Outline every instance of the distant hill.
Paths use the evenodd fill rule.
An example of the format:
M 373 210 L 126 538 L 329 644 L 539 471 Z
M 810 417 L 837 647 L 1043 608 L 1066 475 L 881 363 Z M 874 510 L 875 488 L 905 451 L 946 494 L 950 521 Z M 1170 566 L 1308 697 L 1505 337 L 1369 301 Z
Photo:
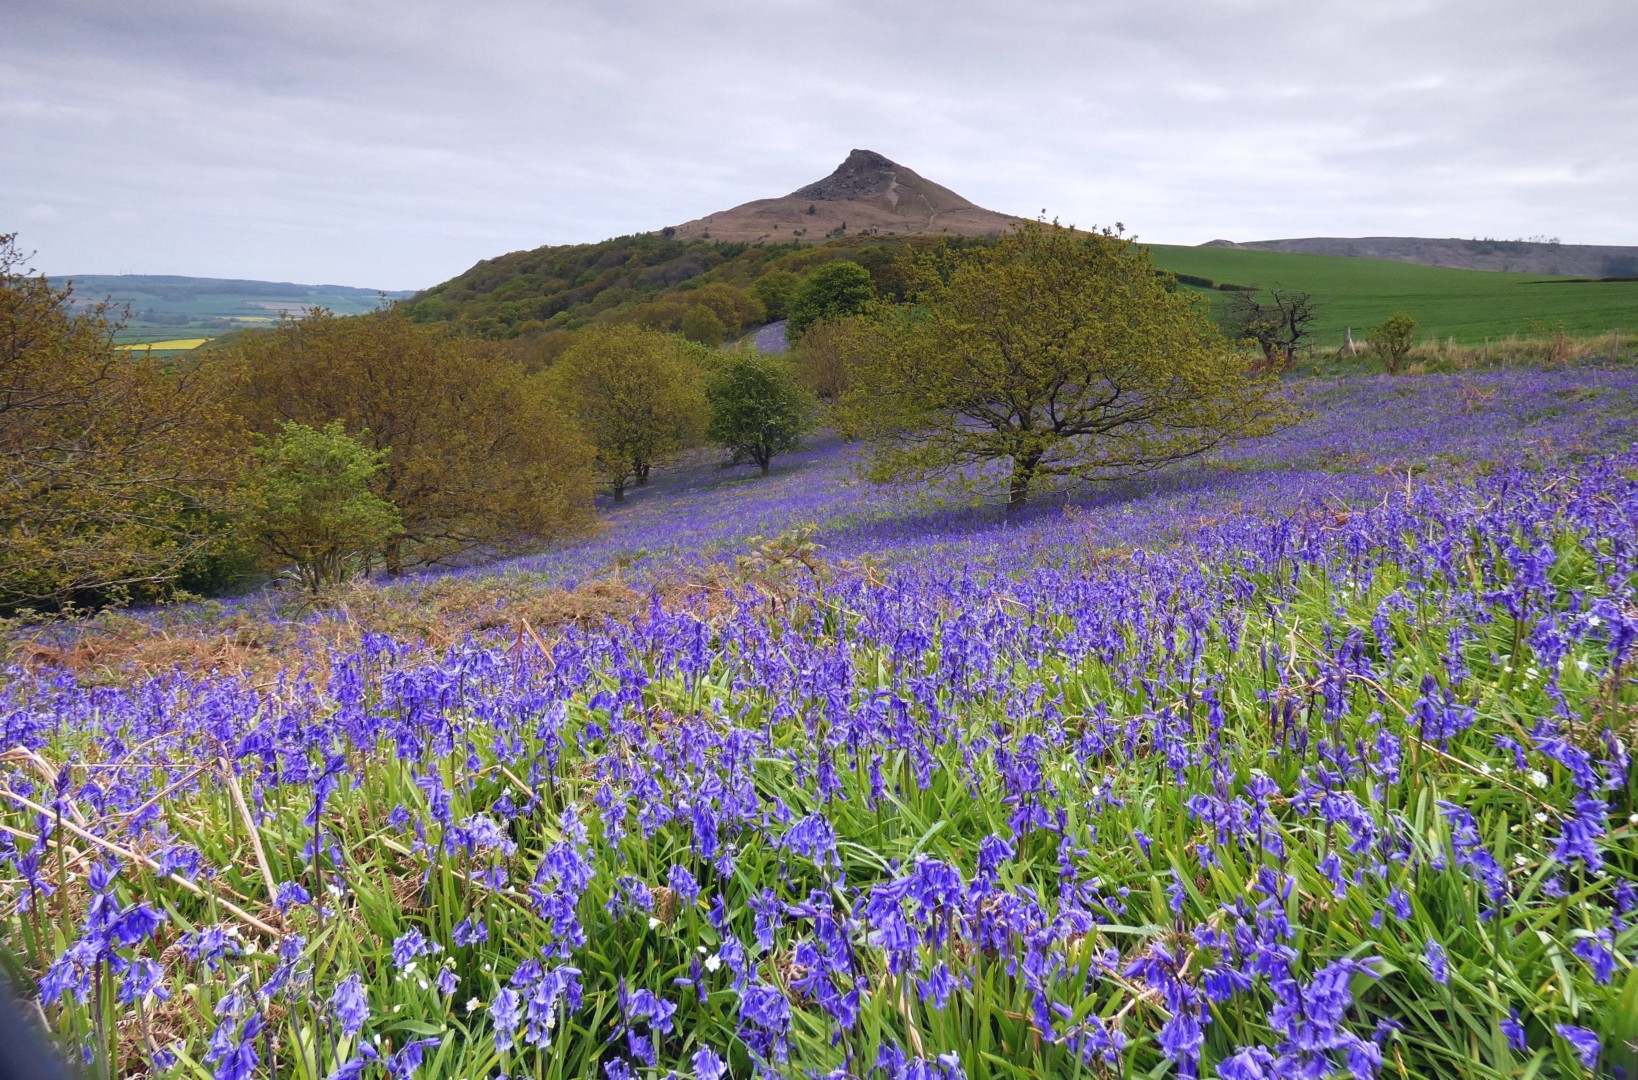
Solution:
M 828 176 L 781 197 L 756 200 L 673 227 L 677 238 L 707 237 L 719 241 L 774 242 L 794 239 L 812 241 L 840 235 L 947 235 L 997 237 L 1020 219 L 980 207 L 961 196 L 872 150 L 856 149 Z
M 1243 242 L 1214 239 L 1201 247 L 1219 247 L 1306 254 L 1370 258 L 1449 268 L 1595 278 L 1638 276 L 1638 247 L 1579 245 L 1520 240 L 1396 237 L 1332 238 L 1305 238 Z
M 123 343 L 163 340 L 208 338 L 236 330 L 269 323 L 285 315 L 298 315 L 309 308 L 325 308 L 339 314 L 361 314 L 387 303 L 412 296 L 410 291 L 383 291 L 348 286 L 163 275 L 63 275 L 52 279 L 55 286 L 71 281 L 74 287 L 73 304 L 81 310 L 107 298 L 118 309 L 130 309 L 126 327 L 118 336 Z

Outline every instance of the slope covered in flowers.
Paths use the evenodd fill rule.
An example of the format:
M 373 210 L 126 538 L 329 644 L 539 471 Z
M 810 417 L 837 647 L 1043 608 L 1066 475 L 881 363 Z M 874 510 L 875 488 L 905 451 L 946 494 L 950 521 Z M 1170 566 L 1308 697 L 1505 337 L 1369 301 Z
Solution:
M 619 573 L 654 584 L 748 553 L 711 604 L 655 604 L 639 618 L 533 636 L 478 637 L 440 655 L 382 638 L 271 683 L 188 671 L 120 688 L 79 685 L 71 675 L 7 673 L 0 796 L 4 944 L 63 1040 L 107 1072 L 187 1076 L 1107 1076 L 1548 1076 L 1617 1068 L 1638 1030 L 1638 774 L 1638 659 L 1638 380 L 1630 369 L 1305 383 L 1308 421 L 1221 460 L 1098 491 L 1062 491 L 1011 523 L 990 508 L 912 499 L 852 482 L 847 446 L 824 445 L 757 484 L 701 475 L 638 499 L 602 537 L 574 549 L 481 572 L 557 584 Z

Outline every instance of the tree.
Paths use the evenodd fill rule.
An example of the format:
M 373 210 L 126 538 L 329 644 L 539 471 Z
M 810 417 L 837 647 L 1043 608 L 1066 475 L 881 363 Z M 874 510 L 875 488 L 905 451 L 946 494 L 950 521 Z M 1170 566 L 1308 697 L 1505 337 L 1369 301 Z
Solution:
M 1400 310 L 1371 330 L 1367 339 L 1372 348 L 1384 362 L 1390 374 L 1398 374 L 1414 343 L 1415 319 L 1409 314 Z
M 814 397 L 798 384 L 793 367 L 781 357 L 764 354 L 752 348 L 731 350 L 718 361 L 706 384 L 705 393 L 712 412 L 706 438 L 730 451 L 730 464 L 756 463 L 764 476 L 769 473 L 773 458 L 797 449 L 813 428 Z
M 118 350 L 112 339 L 118 327 L 105 303 L 77 310 L 72 291 L 26 272 L 13 235 L 0 235 L 0 615 L 27 607 L 40 609 L 166 596 L 182 577 L 231 548 L 237 478 L 245 464 L 246 435 L 191 361 L 161 362 L 140 351 Z
M 716 313 L 709 307 L 703 304 L 694 304 L 688 308 L 681 321 L 681 333 L 689 341 L 710 346 L 720 345 L 728 335 L 728 330 Z
M 834 403 L 844 395 L 849 385 L 850 372 L 868 361 L 878 347 L 875 342 L 876 324 L 863 316 L 840 319 L 828 319 L 813 323 L 793 349 L 800 384 L 823 400 Z
M 1222 323 L 1224 333 L 1232 339 L 1252 339 L 1263 350 L 1266 366 L 1275 370 L 1289 370 L 1295 363 L 1297 350 L 1317 316 L 1318 306 L 1309 292 L 1273 289 L 1269 293 L 1271 303 L 1260 302 L 1254 292 L 1232 292 Z
M 595 450 L 597 469 L 618 502 L 623 500 L 628 484 L 645 482 L 651 468 L 699 441 L 705 427 L 707 407 L 700 385 L 700 363 L 689 345 L 674 336 L 624 324 L 585 330 L 550 371 L 556 390 Z
M 820 319 L 845 317 L 863 312 L 878 295 L 868 270 L 854 262 L 840 260 L 817 268 L 804 279 L 790 302 L 788 334 L 792 339 L 799 337 L 807 328 Z
M 768 320 L 777 320 L 787 318 L 790 304 L 801 281 L 797 275 L 788 271 L 774 270 L 764 274 L 753 283 L 751 293 L 763 303 Z
M 374 450 L 346 434 L 340 420 L 333 420 L 320 430 L 293 421 L 283 424 L 276 438 L 259 437 L 252 451 L 258 465 L 250 477 L 253 535 L 271 570 L 293 565 L 304 587 L 315 593 L 346 580 L 369 554 L 379 550 L 402 530 L 401 518 L 396 506 L 370 491 L 370 482 L 382 469 L 390 452 Z
M 381 549 L 389 574 L 478 554 L 489 556 L 522 551 L 587 530 L 592 524 L 591 452 L 572 422 L 551 399 L 543 376 L 529 376 L 501 344 L 461 338 L 446 324 L 417 324 L 396 310 L 342 318 L 319 310 L 267 332 L 248 334 L 222 359 L 221 368 L 245 417 L 257 431 L 272 436 L 289 420 L 319 428 L 337 419 L 374 451 L 392 451 L 372 480 L 372 491 L 398 507 L 403 531 Z
M 965 476 L 979 485 L 1000 476 L 1012 512 L 1022 508 L 1040 477 L 1108 478 L 1132 475 L 1206 452 L 1231 440 L 1270 432 L 1287 414 L 1274 378 L 1250 373 L 1189 295 L 1168 290 L 1152 270 L 1147 251 L 1113 231 L 1084 232 L 1030 221 L 989 247 L 927 252 L 912 259 L 912 304 L 883 310 L 880 355 L 855 371 L 842 409 L 848 425 L 871 444 L 866 475 L 879 482 Z

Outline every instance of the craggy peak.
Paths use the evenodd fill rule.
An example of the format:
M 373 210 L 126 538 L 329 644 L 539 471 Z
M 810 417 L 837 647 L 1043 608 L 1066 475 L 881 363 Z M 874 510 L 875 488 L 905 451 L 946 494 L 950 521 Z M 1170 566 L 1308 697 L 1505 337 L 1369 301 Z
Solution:
M 785 196 L 757 200 L 675 226 L 675 235 L 682 239 L 701 238 L 755 243 L 784 240 L 815 241 L 847 235 L 894 235 L 939 234 L 998 237 L 1019 219 L 986 209 L 875 151 L 855 148 L 832 173 Z
M 908 170 L 873 150 L 854 149 L 835 171 L 823 179 L 803 187 L 792 193 L 793 197 L 829 201 L 846 200 L 890 192 L 895 185 L 895 174 Z

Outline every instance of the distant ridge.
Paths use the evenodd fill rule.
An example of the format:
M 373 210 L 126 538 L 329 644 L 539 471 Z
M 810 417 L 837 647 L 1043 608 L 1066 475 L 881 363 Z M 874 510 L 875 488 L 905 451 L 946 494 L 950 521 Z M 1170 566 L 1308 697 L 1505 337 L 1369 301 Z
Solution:
M 1506 271 L 1557 276 L 1600 278 L 1638 276 L 1638 246 L 1571 245 L 1520 240 L 1396 237 L 1310 238 L 1241 242 L 1218 239 L 1199 246 L 1380 259 L 1459 269 Z
M 201 277 L 163 274 L 125 274 L 115 275 L 93 274 L 65 274 L 50 276 L 55 283 L 73 282 L 79 290 L 102 286 L 114 289 L 130 289 L 146 287 L 180 287 L 218 292 L 319 292 L 367 295 L 373 297 L 383 293 L 390 297 L 413 296 L 413 290 L 384 290 L 334 284 L 307 284 L 246 279 Z
M 1021 219 L 986 209 L 876 152 L 855 148 L 829 176 L 780 197 L 757 200 L 675 226 L 672 233 L 680 239 L 700 238 L 740 242 L 819 241 L 831 236 L 871 234 L 883 235 L 946 234 L 969 236 L 998 236 Z

